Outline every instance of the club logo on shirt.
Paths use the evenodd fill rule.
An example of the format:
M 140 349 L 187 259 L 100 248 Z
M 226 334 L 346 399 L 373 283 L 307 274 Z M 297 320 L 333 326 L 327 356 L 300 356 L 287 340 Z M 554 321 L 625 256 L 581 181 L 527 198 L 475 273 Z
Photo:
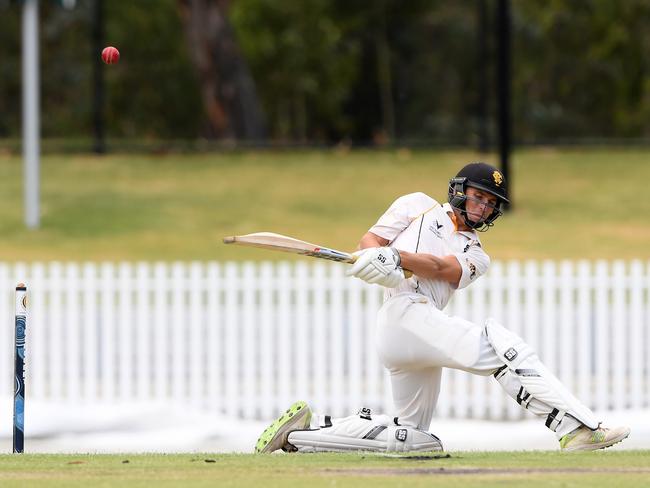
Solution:
M 464 253 L 467 253 L 472 246 L 476 246 L 481 247 L 481 243 L 477 240 L 470 240 L 466 245 L 463 250 Z
M 470 272 L 470 280 L 472 279 L 476 276 L 477 270 L 475 265 L 467 259 L 466 261 L 468 265 Z
M 435 234 L 438 238 L 442 238 L 442 234 L 440 230 L 440 229 L 444 228 L 442 224 L 439 224 L 438 220 L 435 221 L 435 227 L 433 223 L 429 226 L 429 230 Z

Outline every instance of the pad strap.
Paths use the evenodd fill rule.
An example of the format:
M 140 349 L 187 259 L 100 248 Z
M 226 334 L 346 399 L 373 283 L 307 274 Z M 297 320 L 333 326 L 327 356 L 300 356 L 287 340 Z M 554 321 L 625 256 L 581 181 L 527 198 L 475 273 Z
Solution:
M 548 416 L 545 424 L 551 431 L 555 432 L 560 424 L 566 413 L 565 411 L 561 411 L 556 408 L 555 407 Z
M 523 408 L 528 408 L 528 406 L 532 398 L 531 394 L 525 390 L 522 385 L 517 395 L 516 400 Z

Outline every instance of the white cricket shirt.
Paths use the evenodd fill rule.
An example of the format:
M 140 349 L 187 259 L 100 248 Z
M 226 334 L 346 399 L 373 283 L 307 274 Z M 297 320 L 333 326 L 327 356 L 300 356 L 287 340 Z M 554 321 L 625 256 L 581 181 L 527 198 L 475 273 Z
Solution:
M 391 246 L 407 252 L 431 254 L 439 257 L 454 255 L 460 264 L 462 272 L 458 288 L 464 288 L 487 271 L 491 258 L 483 251 L 477 232 L 457 231 L 451 216 L 453 212 L 452 207 L 447 203 L 441 204 L 424 193 L 419 192 L 402 196 L 396 200 L 369 231 L 389 241 Z M 404 292 L 415 292 L 430 298 L 438 309 L 444 309 L 456 288 L 448 282 L 414 276 L 402 282 L 398 287 L 386 290 L 385 298 Z

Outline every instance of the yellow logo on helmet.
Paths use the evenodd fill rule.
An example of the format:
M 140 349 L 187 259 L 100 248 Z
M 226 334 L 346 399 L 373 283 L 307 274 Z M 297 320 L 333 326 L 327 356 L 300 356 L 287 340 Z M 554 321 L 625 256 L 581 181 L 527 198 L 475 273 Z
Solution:
M 503 177 L 500 172 L 496 171 L 494 171 L 492 176 L 496 185 L 499 186 L 503 181 Z

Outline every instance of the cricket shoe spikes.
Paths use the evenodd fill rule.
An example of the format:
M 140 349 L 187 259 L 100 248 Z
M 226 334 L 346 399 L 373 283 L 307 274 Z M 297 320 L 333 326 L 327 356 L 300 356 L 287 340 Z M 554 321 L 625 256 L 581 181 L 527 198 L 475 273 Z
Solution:
M 312 413 L 308 405 L 302 401 L 298 401 L 293 404 L 262 433 L 257 442 L 255 448 L 255 453 L 270 453 L 280 449 L 287 451 L 296 451 L 297 449 L 288 442 L 288 436 L 291 431 L 308 429 L 311 421 Z
M 592 430 L 584 425 L 567 434 L 560 439 L 560 444 L 562 451 L 596 450 L 609 447 L 623 440 L 629 436 L 631 430 L 627 427 L 617 427 L 611 428 L 603 427 L 599 424 L 598 429 Z

